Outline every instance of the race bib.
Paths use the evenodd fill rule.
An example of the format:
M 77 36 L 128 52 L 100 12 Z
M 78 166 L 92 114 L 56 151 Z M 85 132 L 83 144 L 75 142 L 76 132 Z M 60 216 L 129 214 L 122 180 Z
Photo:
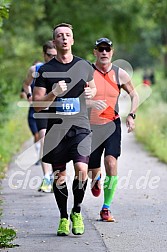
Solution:
M 77 98 L 59 98 L 58 96 L 56 103 L 56 114 L 65 115 L 72 115 L 76 114 L 80 112 L 80 104 L 79 97 Z

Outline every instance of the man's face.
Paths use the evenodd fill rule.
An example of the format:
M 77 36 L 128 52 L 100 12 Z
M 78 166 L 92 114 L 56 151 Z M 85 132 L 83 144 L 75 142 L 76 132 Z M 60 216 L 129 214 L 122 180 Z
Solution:
M 57 52 L 57 50 L 53 48 L 51 49 L 47 49 L 46 53 L 44 53 L 44 60 L 46 63 L 50 61 L 52 58 L 56 56 Z
M 113 48 L 107 44 L 105 43 L 100 43 L 102 44 L 98 45 L 96 49 L 94 49 L 94 54 L 96 57 L 96 61 L 100 63 L 101 64 L 106 64 L 110 63 L 112 58 L 113 52 Z
M 74 44 L 73 34 L 72 30 L 68 27 L 59 27 L 55 29 L 55 39 L 52 41 L 54 42 L 57 49 L 57 50 L 66 51 L 70 50 L 72 45 Z

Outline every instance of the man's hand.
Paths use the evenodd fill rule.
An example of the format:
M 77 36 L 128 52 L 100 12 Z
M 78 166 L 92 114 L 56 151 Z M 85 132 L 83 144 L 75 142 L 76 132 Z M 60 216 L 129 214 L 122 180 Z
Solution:
M 67 92 L 67 85 L 65 81 L 63 79 L 62 81 L 58 81 L 60 82 L 54 84 L 53 87 L 52 91 L 55 96 L 57 96 L 64 93 L 66 90 Z
M 93 89 L 89 87 L 87 83 L 84 89 L 85 91 L 84 90 L 85 94 L 85 98 L 87 99 L 89 99 L 93 98 L 92 90 Z
M 134 120 L 131 116 L 128 115 L 127 119 L 126 117 L 126 125 L 128 129 L 128 133 L 132 132 L 135 128 L 135 124 Z

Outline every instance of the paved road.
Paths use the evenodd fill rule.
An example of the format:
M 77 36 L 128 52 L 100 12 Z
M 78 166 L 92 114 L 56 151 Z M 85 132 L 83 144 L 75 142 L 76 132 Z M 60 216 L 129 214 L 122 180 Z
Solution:
M 112 207 L 112 212 L 117 221 L 114 223 L 104 223 L 99 220 L 99 212 L 102 204 L 103 194 L 98 198 L 94 198 L 90 192 L 90 180 L 89 182 L 85 199 L 83 205 L 82 213 L 83 212 L 86 231 L 83 236 L 75 236 L 71 234 L 67 237 L 57 237 L 56 234 L 59 216 L 53 194 L 43 194 L 36 191 L 37 183 L 39 183 L 42 175 L 40 166 L 33 166 L 29 169 L 25 170 L 20 169 L 14 162 L 17 157 L 14 157 L 6 177 L 3 181 L 2 185 L 3 189 L 1 195 L 4 201 L 2 222 L 4 227 L 8 226 L 17 229 L 17 239 L 14 241 L 21 246 L 9 250 L 15 252 L 65 251 L 70 252 L 102 251 L 122 252 L 126 251 L 131 252 L 151 251 L 156 252 L 165 252 L 167 245 L 167 234 L 166 230 L 167 218 L 167 190 L 166 183 L 167 165 L 160 163 L 157 159 L 150 156 L 144 150 L 142 146 L 136 143 L 133 134 L 127 134 L 124 126 L 123 128 L 123 134 L 122 155 L 119 160 L 119 183 Z M 72 164 L 68 164 L 68 185 L 70 190 L 73 173 L 71 170 Z M 68 207 L 70 212 L 72 204 L 72 191 L 70 195 Z M 26 148 L 32 142 L 29 142 L 23 147 Z

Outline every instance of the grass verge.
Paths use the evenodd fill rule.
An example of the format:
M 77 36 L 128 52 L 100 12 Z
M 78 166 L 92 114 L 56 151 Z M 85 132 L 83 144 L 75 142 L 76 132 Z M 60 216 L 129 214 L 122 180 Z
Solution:
M 4 115 L 4 121 L 3 125 L 1 122 L 0 135 L 1 142 L 0 149 L 0 179 L 2 179 L 3 178 L 8 167 L 8 164 L 12 158 L 13 155 L 17 153 L 20 149 L 21 146 L 31 135 L 29 128 L 28 129 L 27 118 L 28 108 L 20 108 L 17 106 L 17 102 L 13 102 L 11 108 L 7 109 L 5 114 Z M 5 228 L 1 226 L 0 227 L 0 248 L 10 248 L 18 246 L 19 245 L 11 243 L 14 239 L 16 236 L 16 231 L 10 228 Z M 0 218 L 2 215 L 2 209 L 0 209 Z M 0 202 L 0 206 L 1 206 L 3 202 L 1 200 Z M 3 114 L 1 114 L 1 118 L 3 118 Z
M 166 154 L 167 146 L 167 127 L 166 129 L 167 121 L 167 105 L 165 104 L 158 104 L 156 107 L 152 106 L 148 108 L 143 108 L 137 112 L 137 118 L 136 129 L 135 131 L 137 140 L 140 142 L 144 144 L 145 149 L 150 152 L 153 156 L 155 156 L 161 161 L 165 163 L 167 163 L 167 158 Z M 160 115 L 159 111 L 161 111 Z
M 136 126 L 135 133 L 137 140 L 143 144 L 146 150 L 150 152 L 153 156 L 157 157 L 161 162 L 167 163 L 167 156 L 166 154 L 167 146 L 167 104 L 166 102 L 167 100 L 166 81 L 161 78 L 160 78 L 155 85 L 150 88 L 152 88 L 152 92 L 149 98 L 138 108 L 136 121 L 135 122 Z
M 27 108 L 18 108 L 17 103 L 13 103 L 12 111 L 10 111 L 9 118 L 3 125 L 0 129 L 0 137 L 1 141 L 0 150 L 0 179 L 3 178 L 4 174 L 11 159 L 13 155 L 19 151 L 22 144 L 31 136 L 30 131 L 28 127 L 27 120 Z

